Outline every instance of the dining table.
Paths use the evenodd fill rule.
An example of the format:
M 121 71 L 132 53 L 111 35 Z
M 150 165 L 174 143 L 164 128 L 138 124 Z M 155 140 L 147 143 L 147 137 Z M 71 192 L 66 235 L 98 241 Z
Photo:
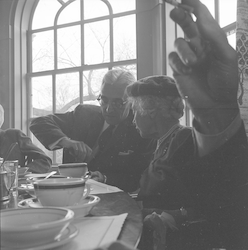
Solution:
M 100 198 L 100 202 L 95 205 L 90 211 L 86 217 L 99 218 L 99 217 L 104 218 L 125 214 L 125 218 L 119 234 L 116 240 L 119 240 L 132 247 L 136 248 L 139 242 L 141 236 L 142 230 L 142 215 L 141 210 L 136 200 L 131 197 L 128 193 L 122 191 L 117 188 L 114 192 L 102 192 L 96 195 Z M 18 190 L 10 194 L 10 200 L 0 202 L 1 210 L 8 209 L 22 209 L 18 205 L 22 200 L 30 197 L 30 194 L 23 192 L 18 192 Z M 66 248 L 71 246 L 69 244 L 65 249 L 71 250 L 75 248 Z M 105 185 L 104 183 L 100 185 Z M 82 245 L 84 244 L 82 241 Z M 81 249 L 80 247 L 77 249 Z

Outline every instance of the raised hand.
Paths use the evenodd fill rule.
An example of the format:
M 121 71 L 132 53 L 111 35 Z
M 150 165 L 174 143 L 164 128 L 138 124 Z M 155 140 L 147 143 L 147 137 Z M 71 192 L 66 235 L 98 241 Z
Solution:
M 207 8 L 198 0 L 183 0 L 181 4 L 187 5 L 193 8 L 193 12 L 196 21 L 193 20 L 192 15 L 180 8 L 174 8 L 170 15 L 173 20 L 180 25 L 185 34 L 185 38 L 178 38 L 175 42 L 175 51 L 169 55 L 169 62 L 180 93 L 182 97 L 186 99 L 195 116 L 200 126 L 200 130 L 207 134 L 214 134 L 223 131 L 231 122 L 235 118 L 239 111 L 237 101 L 238 79 L 238 68 L 236 52 L 228 43 L 225 33 L 211 15 Z

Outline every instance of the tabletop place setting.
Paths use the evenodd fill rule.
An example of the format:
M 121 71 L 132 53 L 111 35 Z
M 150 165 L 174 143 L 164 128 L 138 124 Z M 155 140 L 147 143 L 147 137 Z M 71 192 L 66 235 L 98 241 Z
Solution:
M 90 175 L 86 163 L 70 163 L 58 165 L 55 171 L 43 174 L 28 173 L 28 169 L 16 167 L 14 173 L 17 179 L 13 180 L 2 170 L 1 172 L 1 241 L 0 245 L 2 250 L 38 250 L 58 248 L 59 249 L 93 249 L 109 242 L 117 239 L 128 213 L 110 216 L 96 216 L 89 211 L 102 200 L 99 196 L 108 193 L 122 192 L 122 190 L 90 179 Z M 82 241 L 89 241 L 91 235 L 87 232 L 86 227 L 91 229 L 91 234 L 93 235 L 96 227 L 101 229 L 98 233 L 99 242 L 86 244 L 82 247 Z M 16 200 L 16 205 L 10 203 L 14 196 Z M 72 245 L 68 248 L 67 243 L 71 242 Z M 17 184 L 13 189 L 13 183 Z

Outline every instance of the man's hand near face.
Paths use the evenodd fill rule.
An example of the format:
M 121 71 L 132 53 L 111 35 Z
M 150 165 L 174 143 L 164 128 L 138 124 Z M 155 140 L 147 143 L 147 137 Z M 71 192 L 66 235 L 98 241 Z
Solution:
M 88 145 L 81 141 L 78 141 L 72 140 L 68 138 L 64 138 L 59 142 L 59 146 L 69 149 L 71 154 L 74 156 L 77 162 L 88 162 L 88 161 L 90 158 L 92 151 L 92 150 Z

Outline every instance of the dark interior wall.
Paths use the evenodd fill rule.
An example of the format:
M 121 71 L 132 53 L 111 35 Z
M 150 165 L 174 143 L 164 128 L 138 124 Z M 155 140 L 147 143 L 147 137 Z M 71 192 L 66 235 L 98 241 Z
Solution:
M 13 0 L 1 0 L 0 3 L 0 104 L 4 107 L 5 113 L 5 121 L 2 127 L 5 128 L 11 127 L 13 123 L 13 120 L 11 116 L 11 110 L 13 110 L 13 106 L 12 101 L 13 91 L 11 83 L 11 77 L 10 73 L 11 61 L 10 59 L 11 55 L 11 28 L 9 24 L 11 9 L 12 4 Z

